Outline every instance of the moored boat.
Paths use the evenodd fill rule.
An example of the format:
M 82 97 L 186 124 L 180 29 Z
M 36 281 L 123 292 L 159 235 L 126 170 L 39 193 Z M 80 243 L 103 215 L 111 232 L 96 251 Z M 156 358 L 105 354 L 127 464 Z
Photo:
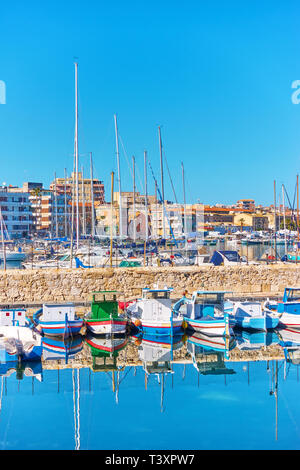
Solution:
M 0 362 L 27 361 L 31 361 L 40 360 L 42 353 L 42 349 L 41 336 L 31 328 L 31 322 L 26 316 L 26 309 L 16 309 L 0 309 Z
M 127 330 L 127 317 L 118 314 L 118 308 L 117 291 L 100 291 L 98 292 L 93 292 L 92 295 L 91 310 L 84 318 L 85 324 L 88 330 L 95 334 L 125 334 Z
M 166 287 L 162 289 L 155 288 L 151 289 L 147 288 L 142 289 L 142 298 L 137 300 L 128 306 L 127 311 L 131 321 L 132 325 L 142 332 L 149 335 L 174 335 L 179 334 L 182 330 L 183 317 L 173 310 L 170 294 L 174 289 Z
M 83 325 L 83 320 L 78 317 L 75 312 L 75 307 L 73 303 L 68 303 L 64 304 L 43 304 L 43 307 L 36 312 L 32 317 L 37 329 L 47 336 L 55 336 L 67 338 L 68 337 L 77 335 L 80 331 Z
M 278 326 L 279 320 L 278 314 L 275 313 L 270 310 L 263 309 L 260 302 L 244 301 L 240 302 L 226 302 L 225 311 L 229 313 L 230 317 L 234 319 L 236 326 L 242 328 L 267 331 L 267 330 L 276 328 Z
M 277 312 L 279 319 L 279 326 L 286 328 L 300 328 L 300 288 L 296 287 L 285 287 L 284 293 L 282 301 L 278 301 L 276 306 L 273 301 L 272 308 Z M 268 307 L 268 301 L 264 304 Z
M 186 306 L 186 312 L 184 315 L 184 326 L 188 329 L 214 336 L 230 336 L 232 333 L 232 328 L 234 325 L 233 321 L 230 325 L 229 314 L 224 311 L 224 295 L 229 292 L 221 291 L 194 291 L 191 299 L 184 297 L 177 302 L 174 306 L 174 311 L 180 311 L 181 306 L 185 304 Z

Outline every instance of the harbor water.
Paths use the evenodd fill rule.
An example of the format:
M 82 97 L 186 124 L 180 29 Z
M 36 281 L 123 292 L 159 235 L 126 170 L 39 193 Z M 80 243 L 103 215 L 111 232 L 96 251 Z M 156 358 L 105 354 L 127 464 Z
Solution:
M 1 364 L 0 445 L 1 450 L 15 449 L 35 450 L 78 449 L 84 450 L 103 449 L 273 449 L 300 449 L 300 407 L 298 396 L 300 391 L 299 366 L 282 357 L 272 358 L 271 350 L 268 359 L 259 359 L 260 352 L 279 344 L 275 333 L 269 341 L 254 339 L 257 356 L 245 355 L 240 359 L 232 355 L 238 346 L 236 342 L 227 359 L 226 354 L 210 349 L 201 349 L 201 354 L 194 361 L 189 352 L 189 339 L 180 342 L 176 350 L 177 360 L 155 363 L 151 373 L 150 365 L 142 361 L 138 362 L 145 347 L 144 341 L 138 343 L 131 338 L 119 355 L 123 359 L 113 366 L 113 354 L 107 355 L 103 350 L 96 353 L 83 344 L 84 348 L 67 360 L 62 351 L 46 357 L 46 350 L 43 361 L 19 366 L 15 364 Z M 178 359 L 181 349 L 186 352 Z M 82 350 L 88 353 L 83 360 Z

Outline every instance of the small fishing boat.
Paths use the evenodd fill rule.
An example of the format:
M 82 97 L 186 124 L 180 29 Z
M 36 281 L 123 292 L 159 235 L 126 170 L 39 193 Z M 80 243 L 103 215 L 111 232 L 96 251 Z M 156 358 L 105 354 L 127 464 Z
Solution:
M 279 326 L 286 328 L 300 328 L 300 288 L 288 287 L 285 288 L 283 297 L 282 301 L 278 301 L 276 305 L 273 301 L 272 305 L 273 309 L 278 313 L 279 321 Z M 264 305 L 268 308 L 269 304 L 267 300 Z
M 77 335 L 80 331 L 83 325 L 83 320 L 78 317 L 75 313 L 75 307 L 73 303 L 67 303 L 63 304 L 43 304 L 43 307 L 33 314 L 33 321 L 37 329 L 47 336 L 54 336 L 66 338 Z
M 230 317 L 234 319 L 236 326 L 242 328 L 267 331 L 267 330 L 276 328 L 278 326 L 279 320 L 278 314 L 275 313 L 270 310 L 263 309 L 260 302 L 245 301 L 239 302 L 229 302 L 227 301 L 224 306 L 224 310 L 229 313 Z
M 0 362 L 27 361 L 31 361 L 40 360 L 42 353 L 42 347 L 41 336 L 31 328 L 32 325 L 30 321 L 26 316 L 26 309 L 16 309 L 0 309 Z
M 174 335 L 179 334 L 182 330 L 183 316 L 173 311 L 170 295 L 173 290 L 174 289 L 166 287 L 162 289 L 156 288 L 151 289 L 147 288 L 142 289 L 142 298 L 137 300 L 128 306 L 127 311 L 131 321 L 131 324 L 141 332 L 150 335 Z
M 92 293 L 91 311 L 83 319 L 88 330 L 94 334 L 125 334 L 127 330 L 127 318 L 118 314 L 118 308 L 117 291 L 101 291 L 97 292 Z
M 185 296 L 174 305 L 174 311 L 180 312 L 182 305 L 186 305 L 186 312 L 184 315 L 184 326 L 186 329 L 204 333 L 211 336 L 230 336 L 232 333 L 232 328 L 234 325 L 234 319 L 232 319 L 232 323 L 230 324 L 229 314 L 224 311 L 224 295 L 229 292 L 224 291 L 194 291 L 191 299 L 186 298 Z

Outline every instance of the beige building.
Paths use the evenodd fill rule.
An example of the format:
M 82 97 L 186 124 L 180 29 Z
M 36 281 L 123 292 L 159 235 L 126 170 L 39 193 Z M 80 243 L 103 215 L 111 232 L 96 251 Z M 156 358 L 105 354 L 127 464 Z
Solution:
M 92 186 L 93 186 L 94 202 L 98 202 L 104 204 L 105 200 L 104 191 L 104 186 L 103 182 L 97 179 L 93 179 L 93 184 L 91 179 L 82 177 L 82 172 L 78 172 L 78 185 L 79 201 L 81 204 L 83 200 L 87 203 L 91 203 L 92 197 Z M 64 178 L 56 178 L 56 190 L 58 194 L 64 194 L 65 192 L 76 200 L 76 174 L 72 173 L 70 177 Z M 50 189 L 54 191 L 55 189 L 55 180 L 50 185 Z

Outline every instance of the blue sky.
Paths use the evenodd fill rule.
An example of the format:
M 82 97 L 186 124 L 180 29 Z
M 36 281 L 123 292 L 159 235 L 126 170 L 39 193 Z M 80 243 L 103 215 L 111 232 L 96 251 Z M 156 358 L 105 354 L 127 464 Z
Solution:
M 183 202 L 181 171 L 181 160 L 185 167 L 187 202 L 233 203 L 240 198 L 254 198 L 258 203 L 269 204 L 273 202 L 273 182 L 275 178 L 278 190 L 284 182 L 292 200 L 300 159 L 300 106 L 292 103 L 292 82 L 300 78 L 300 7 L 297 1 L 192 1 L 119 1 L 111 2 L 86 0 L 17 2 L 1 4 L 0 21 L 0 80 L 5 81 L 7 92 L 6 105 L 0 105 L 0 135 L 1 183 L 20 185 L 25 181 L 42 181 L 47 187 L 55 174 L 63 176 L 64 168 L 72 172 L 74 140 L 74 57 L 78 57 L 79 87 L 79 141 L 80 163 L 88 173 L 89 152 L 94 152 L 94 176 L 105 181 L 106 199 L 110 200 L 110 171 L 116 171 L 115 137 L 113 115 L 117 113 L 121 142 L 121 173 L 123 190 L 132 190 L 131 159 L 134 154 L 137 164 L 137 189 L 143 191 L 143 153 L 146 149 L 156 176 L 160 182 L 158 126 L 161 126 L 164 151 L 172 177 L 178 202 Z M 165 167 L 165 197 L 174 200 L 168 173 Z M 149 170 L 149 191 L 154 191 L 153 179 Z

